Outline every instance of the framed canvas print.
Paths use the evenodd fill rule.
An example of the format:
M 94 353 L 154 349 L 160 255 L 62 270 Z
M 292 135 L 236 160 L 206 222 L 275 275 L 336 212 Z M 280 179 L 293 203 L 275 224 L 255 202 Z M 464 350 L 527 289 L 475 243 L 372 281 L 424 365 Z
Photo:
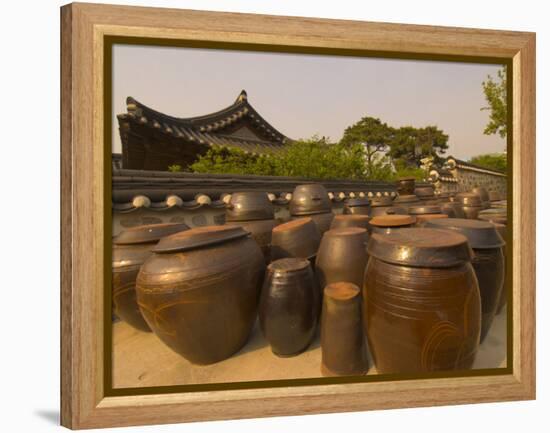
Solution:
M 528 399 L 535 399 L 535 35 L 531 33 L 71 3 L 62 8 L 62 156 L 62 288 L 62 424 L 72 429 Z

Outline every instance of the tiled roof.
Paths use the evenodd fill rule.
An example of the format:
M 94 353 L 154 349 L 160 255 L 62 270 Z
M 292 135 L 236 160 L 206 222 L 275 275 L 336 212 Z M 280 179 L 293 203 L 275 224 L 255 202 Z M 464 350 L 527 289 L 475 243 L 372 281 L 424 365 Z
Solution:
M 256 111 L 248 101 L 247 93 L 243 90 L 232 105 L 211 114 L 187 118 L 179 118 L 167 115 L 151 108 L 141 103 L 132 97 L 127 97 L 127 113 L 117 115 L 120 124 L 127 122 L 155 129 L 176 139 L 181 139 L 182 143 L 194 143 L 199 146 L 220 147 L 236 147 L 251 153 L 267 153 L 280 151 L 285 144 L 291 140 L 273 127 Z M 252 126 L 254 134 L 239 134 L 231 130 L 245 118 L 248 120 L 247 124 Z
M 292 199 L 292 192 L 297 184 L 312 183 L 311 179 L 281 177 L 233 175 L 218 175 L 187 173 L 176 173 L 118 169 L 113 169 L 113 211 L 123 213 L 130 212 L 145 208 L 154 211 L 163 211 L 175 208 L 193 210 L 205 207 L 223 209 L 234 191 L 260 190 L 265 191 L 272 202 L 277 205 L 286 205 Z M 326 187 L 330 198 L 335 204 L 348 198 L 381 196 L 379 195 L 395 195 L 394 183 L 341 180 L 317 180 Z

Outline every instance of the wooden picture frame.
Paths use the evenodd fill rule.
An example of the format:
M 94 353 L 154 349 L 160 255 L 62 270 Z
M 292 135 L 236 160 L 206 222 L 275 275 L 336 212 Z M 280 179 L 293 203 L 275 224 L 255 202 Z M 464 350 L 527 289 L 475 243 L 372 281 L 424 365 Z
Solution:
M 364 22 L 89 4 L 70 4 L 61 8 L 61 96 L 62 100 L 61 131 L 61 424 L 72 429 L 334 412 L 531 399 L 535 398 L 535 39 L 534 33 Z M 304 52 L 308 50 L 407 58 L 469 59 L 473 62 L 484 57 L 497 58 L 511 65 L 513 129 L 509 141 L 513 155 L 513 165 L 509 170 L 509 192 L 513 198 L 511 209 L 512 231 L 513 294 L 508 309 L 512 314 L 510 338 L 513 363 L 503 374 L 343 383 L 331 382 L 315 385 L 132 395 L 106 395 L 105 352 L 108 348 L 103 334 L 105 317 L 110 315 L 110 308 L 105 307 L 104 276 L 110 269 L 105 259 L 106 247 L 112 241 L 106 228 L 110 217 L 110 154 L 105 151 L 104 140 L 107 134 L 104 112 L 104 94 L 105 40 L 110 37 L 154 38 L 159 41 L 213 42 L 229 46 L 254 45 L 289 51 Z

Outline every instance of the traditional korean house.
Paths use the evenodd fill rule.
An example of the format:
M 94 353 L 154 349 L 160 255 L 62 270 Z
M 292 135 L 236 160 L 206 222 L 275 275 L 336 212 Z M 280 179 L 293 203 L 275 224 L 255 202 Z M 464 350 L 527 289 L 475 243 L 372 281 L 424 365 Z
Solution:
M 265 154 L 279 151 L 290 139 L 277 130 L 263 118 L 249 102 L 246 91 L 244 89 L 231 105 L 217 112 L 200 116 L 187 118 L 178 118 L 160 112 L 146 106 L 131 97 L 127 98 L 127 113 L 117 115 L 122 145 L 122 156 L 121 167 L 125 169 L 166 171 L 170 165 L 180 165 L 184 170 L 211 147 L 221 147 L 238 148 L 250 153 Z

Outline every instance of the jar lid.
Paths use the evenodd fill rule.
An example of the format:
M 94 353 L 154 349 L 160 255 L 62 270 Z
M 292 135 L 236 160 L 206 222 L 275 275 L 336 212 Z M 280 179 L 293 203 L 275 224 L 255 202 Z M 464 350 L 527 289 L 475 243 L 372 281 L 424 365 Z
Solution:
M 481 206 L 482 204 L 481 198 L 476 194 L 472 193 L 460 193 L 455 196 L 455 201 L 456 201 L 466 206 Z
M 430 220 L 425 223 L 426 227 L 441 229 L 450 230 L 460 233 L 466 237 L 471 247 L 475 249 L 485 249 L 498 248 L 504 246 L 504 241 L 498 233 L 494 225 L 490 222 L 471 219 L 449 218 L 448 219 Z
M 414 192 L 417 197 L 433 197 L 435 194 L 433 186 L 417 186 L 414 191 Z
M 245 237 L 249 235 L 249 232 L 245 230 L 240 226 L 207 226 L 195 228 L 168 236 L 160 240 L 160 241 L 152 251 L 156 253 L 169 253 L 186 251 L 200 247 L 222 243 L 231 240 Z
M 436 205 L 420 205 L 416 206 L 412 206 L 408 208 L 408 213 L 412 215 L 436 214 L 440 214 L 442 211 L 440 206 Z
M 157 224 L 144 225 L 130 228 L 123 231 L 120 234 L 113 238 L 113 244 L 118 245 L 126 245 L 158 242 L 163 237 L 184 231 L 189 230 L 189 226 L 183 223 L 163 223 Z
M 373 217 L 369 223 L 371 226 L 380 227 L 389 227 L 408 226 L 414 224 L 416 221 L 415 217 L 408 215 L 382 215 Z
M 303 258 L 283 258 L 275 260 L 268 265 L 268 270 L 271 271 L 280 273 L 293 272 L 300 271 L 309 267 L 310 265 L 310 260 Z
M 375 197 L 370 200 L 370 203 L 371 207 L 391 206 L 393 202 L 393 199 L 389 196 L 382 196 L 380 197 Z
M 472 259 L 473 253 L 465 236 L 459 233 L 450 231 L 430 228 L 404 228 L 384 234 L 373 233 L 368 245 L 367 250 L 369 255 L 385 262 L 401 265 L 421 267 L 448 267 L 458 265 Z

